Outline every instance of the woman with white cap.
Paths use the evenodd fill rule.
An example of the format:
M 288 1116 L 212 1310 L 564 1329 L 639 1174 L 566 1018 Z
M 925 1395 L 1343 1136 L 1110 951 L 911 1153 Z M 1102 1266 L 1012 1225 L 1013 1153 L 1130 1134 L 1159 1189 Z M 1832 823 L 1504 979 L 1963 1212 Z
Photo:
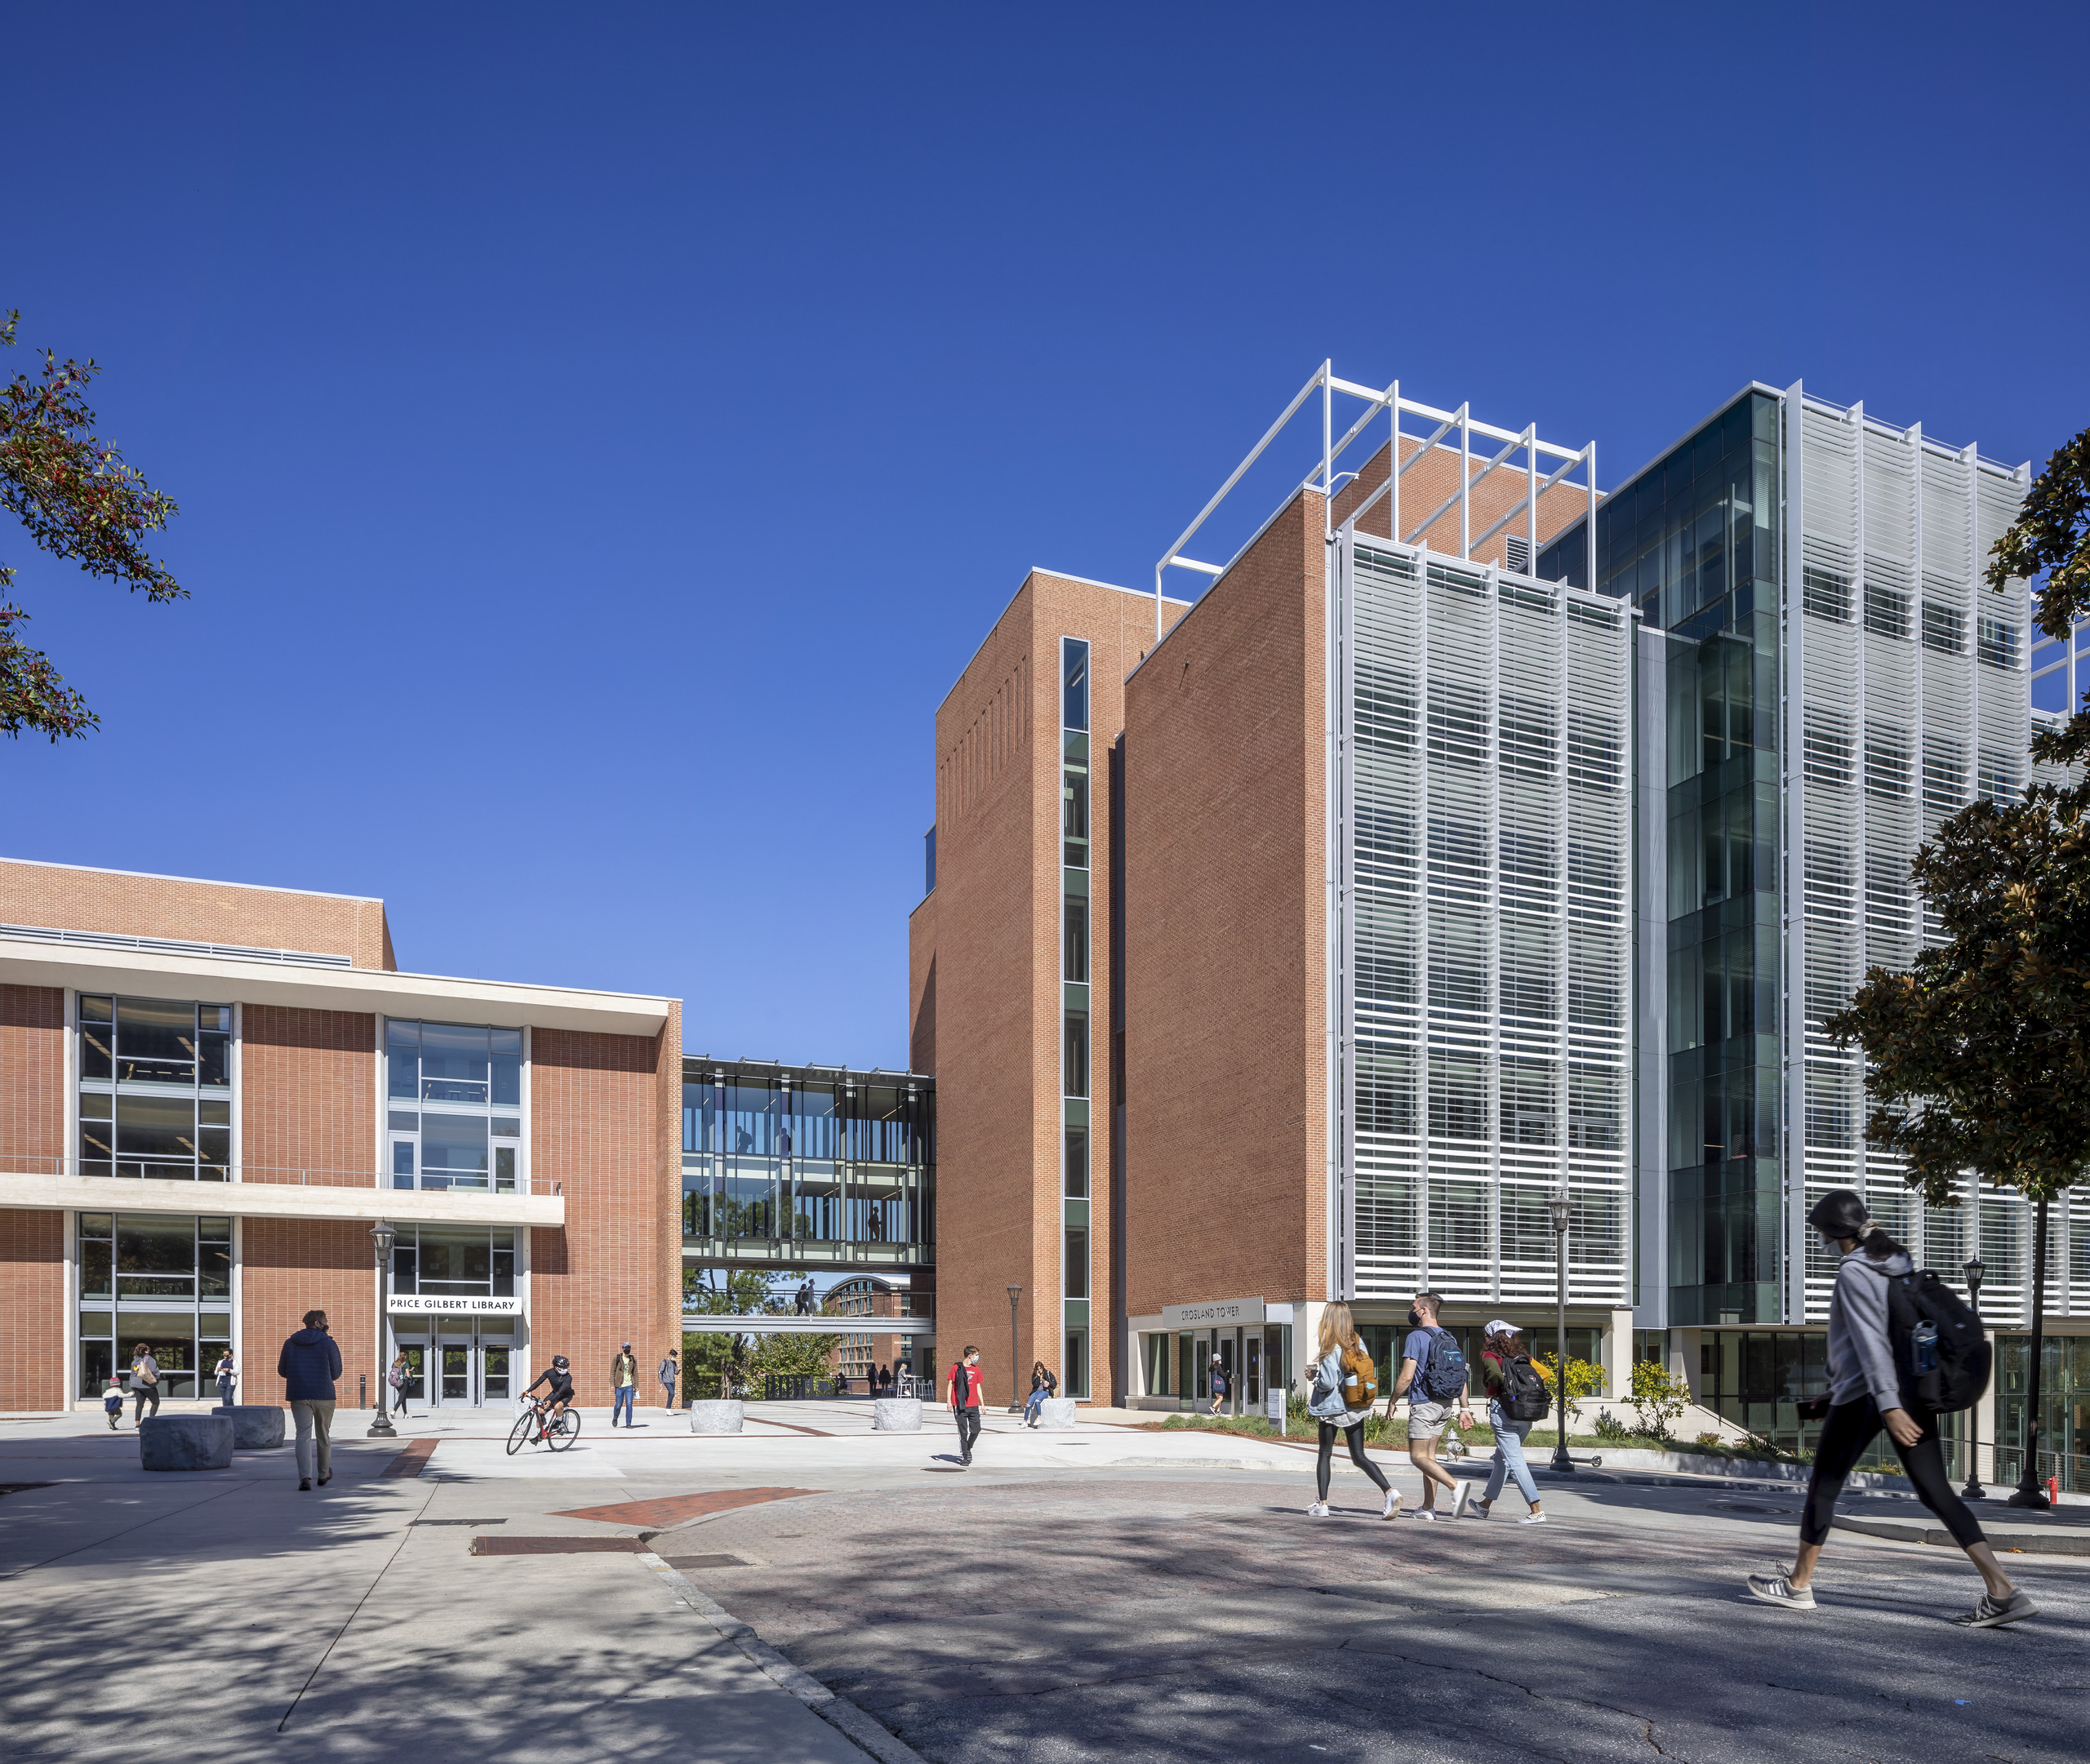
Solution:
M 1530 1510 L 1518 1523 L 1544 1522 L 1546 1517 L 1524 1455 L 1524 1443 L 1535 1420 L 1546 1410 L 1545 1386 L 1519 1341 L 1518 1326 L 1500 1317 L 1486 1324 L 1481 1362 L 1496 1449 L 1494 1461 L 1484 1492 L 1477 1503 L 1481 1517 L 1488 1517 L 1509 1477 L 1513 1477 Z M 1531 1419 L 1519 1419 L 1520 1413 L 1535 1408 Z

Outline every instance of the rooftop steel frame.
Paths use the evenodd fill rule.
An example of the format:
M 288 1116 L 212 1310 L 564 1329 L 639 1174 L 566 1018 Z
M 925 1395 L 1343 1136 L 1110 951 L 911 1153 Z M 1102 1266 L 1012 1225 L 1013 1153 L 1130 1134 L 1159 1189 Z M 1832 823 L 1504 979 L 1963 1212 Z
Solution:
M 1389 418 L 1390 473 L 1386 482 L 1349 513 L 1341 526 L 1354 533 L 1357 520 L 1385 499 L 1390 499 L 1390 527 L 1394 538 L 1412 544 L 1455 507 L 1460 511 L 1460 558 L 1465 559 L 1522 513 L 1532 558 L 1537 553 L 1536 508 L 1540 496 L 1582 465 L 1592 518 L 1601 495 L 1596 486 L 1595 442 L 1576 450 L 1537 438 L 1535 423 L 1515 432 L 1474 419 L 1469 402 L 1450 411 L 1403 398 L 1398 378 L 1383 390 L 1336 377 L 1330 358 L 1325 361 L 1158 562 L 1154 572 L 1157 643 L 1163 636 L 1163 583 L 1167 570 L 1181 567 L 1217 579 L 1261 535 L 1261 527 L 1222 566 L 1184 556 L 1184 549 L 1252 468 L 1318 390 L 1321 407 L 1321 461 L 1296 488 L 1318 490 L 1324 497 L 1324 538 L 1332 543 L 1337 530 L 1333 514 L 1337 478 L 1356 475 L 1339 469 L 1342 458 L 1362 440 L 1381 412 Z M 1457 429 L 1462 487 L 1412 528 L 1403 532 L 1400 481 L 1416 462 L 1440 446 L 1450 451 L 1448 436 Z M 1527 482 L 1525 495 L 1478 536 L 1471 533 L 1472 488 L 1521 451 Z M 1336 400 L 1338 396 L 1362 402 L 1365 408 L 1340 439 L 1335 437 Z M 1476 473 L 1473 467 L 1474 437 L 1502 444 Z M 1426 436 L 1403 431 L 1404 416 L 1434 427 Z M 1594 520 L 1587 521 L 1590 580 L 1594 575 Z M 1415 449 L 1405 462 L 1398 456 L 1398 442 L 1405 436 Z M 1558 465 L 1541 479 L 1541 460 Z

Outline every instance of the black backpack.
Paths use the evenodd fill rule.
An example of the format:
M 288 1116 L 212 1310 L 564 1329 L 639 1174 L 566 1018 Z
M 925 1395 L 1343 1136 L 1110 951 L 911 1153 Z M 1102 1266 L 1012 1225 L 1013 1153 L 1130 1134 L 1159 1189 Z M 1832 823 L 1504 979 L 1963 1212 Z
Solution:
M 1498 1400 L 1506 1420 L 1526 1423 L 1545 1419 L 1553 1406 L 1549 1389 L 1527 1355 L 1519 1354 L 1502 1362 L 1502 1393 Z
M 1994 1353 L 1975 1312 L 1932 1269 L 1891 1277 L 1888 1282 L 1888 1331 L 1905 1406 L 1934 1415 L 1971 1408 L 1988 1388 Z

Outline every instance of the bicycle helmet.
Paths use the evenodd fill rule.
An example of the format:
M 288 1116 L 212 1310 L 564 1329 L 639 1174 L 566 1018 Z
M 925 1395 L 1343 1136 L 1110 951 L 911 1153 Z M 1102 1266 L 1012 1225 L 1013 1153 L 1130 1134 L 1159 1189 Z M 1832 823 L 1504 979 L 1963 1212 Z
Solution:
M 567 1357 L 562 1354 L 554 1356 L 551 1363 L 554 1369 L 565 1370 L 569 1368 L 570 1363 Z

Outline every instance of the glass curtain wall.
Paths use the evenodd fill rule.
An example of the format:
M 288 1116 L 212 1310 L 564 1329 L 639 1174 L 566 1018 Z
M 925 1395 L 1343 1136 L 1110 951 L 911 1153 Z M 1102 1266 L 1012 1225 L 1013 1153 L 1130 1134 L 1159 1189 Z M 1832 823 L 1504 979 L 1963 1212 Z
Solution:
M 208 1371 L 229 1343 L 233 1229 L 229 1217 L 100 1213 L 77 1215 L 81 1396 L 90 1398 L 105 1390 L 112 1369 L 126 1375 L 139 1344 L 149 1346 L 160 1370 L 163 1398 L 191 1398 L 211 1394 Z
M 1063 994 L 1061 1305 L 1065 1353 L 1061 1373 L 1065 1396 L 1085 1399 L 1090 1393 L 1090 1109 L 1092 1043 L 1090 987 L 1091 905 L 1089 644 L 1082 639 L 1061 638 L 1062 850 L 1061 980 Z
M 386 1025 L 389 1160 L 393 1185 L 397 1189 L 474 1189 L 514 1193 L 523 1180 L 521 1119 L 523 1042 L 521 1029 L 389 1020 Z
M 693 1059 L 685 1061 L 683 1091 L 683 1234 L 686 1247 L 709 1255 L 791 1264 L 838 1260 L 927 1263 L 933 1240 L 932 1081 L 913 1075 Z
M 83 994 L 78 998 L 79 1173 L 162 1180 L 229 1180 L 231 1158 L 231 1006 Z
M 1598 590 L 1639 607 L 1646 626 L 1668 633 L 1666 731 L 1644 735 L 1640 763 L 1666 765 L 1668 855 L 1670 1317 L 1674 1326 L 1776 1321 L 1781 1316 L 1779 977 L 1779 402 L 1746 394 L 1600 506 L 1597 517 Z M 1586 572 L 1581 524 L 1541 555 L 1539 575 L 1576 581 Z

